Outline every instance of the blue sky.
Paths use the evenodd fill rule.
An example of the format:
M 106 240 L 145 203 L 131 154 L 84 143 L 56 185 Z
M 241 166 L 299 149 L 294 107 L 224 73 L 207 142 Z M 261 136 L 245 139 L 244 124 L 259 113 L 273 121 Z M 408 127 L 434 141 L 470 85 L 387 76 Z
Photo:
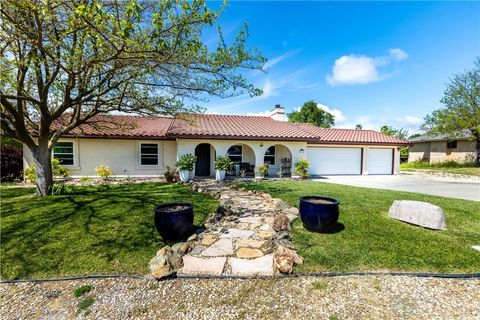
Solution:
M 248 71 L 243 72 L 251 82 L 264 90 L 264 96 L 253 98 L 244 95 L 227 99 L 211 99 L 204 105 L 209 113 L 234 114 L 260 114 L 271 110 L 275 104 L 281 104 L 289 112 L 299 107 L 306 101 L 312 99 L 325 106 L 335 114 L 337 127 L 352 127 L 359 123 L 366 128 L 378 128 L 384 124 L 406 128 L 415 133 L 424 116 L 439 107 L 445 84 L 453 74 L 472 68 L 475 57 L 480 55 L 480 2 L 474 2 L 284 2 L 262 1 L 256 2 L 232 1 L 218 21 L 224 31 L 227 40 L 234 36 L 236 30 L 246 21 L 250 32 L 249 45 L 258 48 L 268 60 L 266 73 Z M 214 33 L 206 32 L 204 36 L 208 44 L 215 45 Z M 209 2 L 210 7 L 217 7 L 219 2 Z

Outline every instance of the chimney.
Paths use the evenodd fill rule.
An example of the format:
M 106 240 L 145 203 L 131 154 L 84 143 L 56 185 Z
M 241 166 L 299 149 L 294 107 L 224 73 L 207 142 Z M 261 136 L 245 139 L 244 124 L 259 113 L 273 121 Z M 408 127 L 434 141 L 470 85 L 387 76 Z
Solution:
M 270 117 L 275 120 L 278 121 L 287 121 L 287 119 L 285 113 L 285 108 L 280 105 L 281 104 L 276 104 L 274 108 L 271 112 Z

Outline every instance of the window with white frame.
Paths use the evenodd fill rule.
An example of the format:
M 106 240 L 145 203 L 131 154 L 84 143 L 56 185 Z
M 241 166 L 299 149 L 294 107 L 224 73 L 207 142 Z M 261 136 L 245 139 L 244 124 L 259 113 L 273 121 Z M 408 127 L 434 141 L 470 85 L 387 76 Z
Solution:
M 140 165 L 145 166 L 154 166 L 159 165 L 159 147 L 157 143 L 141 143 L 140 146 Z
M 265 153 L 264 158 L 264 163 L 270 165 L 275 165 L 275 146 L 270 146 Z
M 242 162 L 242 146 L 236 145 L 231 147 L 230 147 L 227 152 L 227 156 L 236 164 L 238 164 Z
M 74 147 L 73 142 L 58 142 L 54 145 L 53 150 L 53 156 L 54 158 L 59 160 L 62 165 L 68 165 L 73 166 L 74 164 Z

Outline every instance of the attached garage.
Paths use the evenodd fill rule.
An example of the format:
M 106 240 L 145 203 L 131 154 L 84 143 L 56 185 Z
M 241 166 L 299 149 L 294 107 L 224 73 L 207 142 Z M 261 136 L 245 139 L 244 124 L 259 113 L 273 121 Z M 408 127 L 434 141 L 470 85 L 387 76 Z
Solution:
M 310 175 L 357 175 L 361 174 L 362 158 L 362 148 L 350 148 L 328 147 L 308 147 L 308 158 L 310 162 Z
M 393 148 L 369 148 L 367 155 L 367 170 L 369 175 L 382 174 L 389 175 L 393 173 Z

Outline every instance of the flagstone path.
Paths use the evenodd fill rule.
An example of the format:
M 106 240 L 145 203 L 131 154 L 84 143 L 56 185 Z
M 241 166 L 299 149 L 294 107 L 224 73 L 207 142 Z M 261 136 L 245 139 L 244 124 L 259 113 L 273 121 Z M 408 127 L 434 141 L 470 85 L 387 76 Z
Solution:
M 190 185 L 194 191 L 210 194 L 220 199 L 219 208 L 206 219 L 204 231 L 190 237 L 186 243 L 175 246 L 182 256 L 182 267 L 177 267 L 175 271 L 179 274 L 188 275 L 226 275 L 249 276 L 271 276 L 279 272 L 284 273 L 289 273 L 293 271 L 293 265 L 303 263 L 303 259 L 297 255 L 288 235 L 291 221 L 298 216 L 298 209 L 291 206 L 283 200 L 272 198 L 269 194 L 231 188 L 230 182 L 219 182 L 211 180 L 193 181 Z

